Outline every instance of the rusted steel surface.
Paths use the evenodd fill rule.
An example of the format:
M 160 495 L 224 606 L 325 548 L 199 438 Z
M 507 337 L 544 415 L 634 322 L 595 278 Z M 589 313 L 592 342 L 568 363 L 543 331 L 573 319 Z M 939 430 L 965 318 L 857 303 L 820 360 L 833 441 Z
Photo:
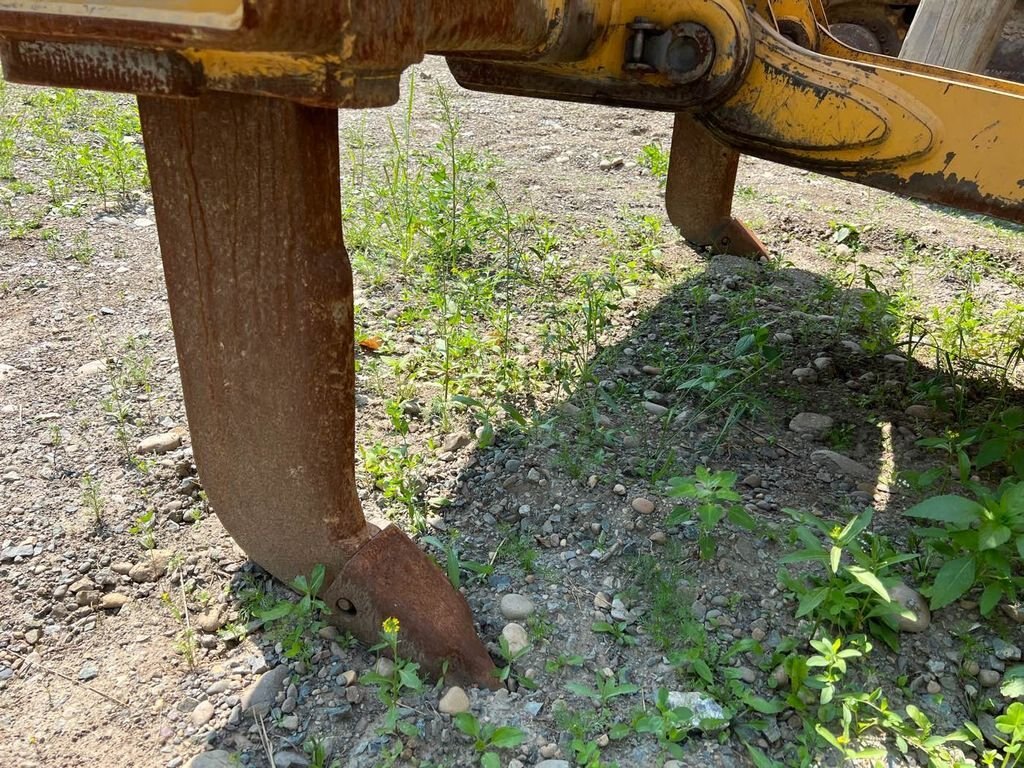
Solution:
M 128 13 L 139 18 L 107 18 L 94 16 L 84 5 L 81 15 L 5 11 L 0 1 L 0 34 L 9 44 L 8 78 L 14 81 L 61 86 L 113 89 L 158 96 L 180 83 L 182 96 L 205 90 L 278 96 L 321 107 L 383 107 L 397 100 L 400 74 L 427 52 L 458 51 L 502 59 L 563 61 L 582 57 L 598 36 L 594 0 L 497 0 L 487 3 L 468 3 L 463 0 L 382 0 L 370 3 L 337 3 L 326 0 L 239 0 L 239 20 L 234 29 L 201 26 L 201 0 L 196 0 L 174 15 L 188 19 L 188 7 L 196 7 L 196 24 L 149 22 L 144 10 Z M 34 68 L 17 65 L 34 56 L 26 43 L 77 43 L 90 42 L 88 49 L 77 45 L 51 46 L 61 64 Z M 111 78 L 108 62 L 120 60 L 128 66 Z M 24 2 L 25 8 L 46 10 L 52 4 Z M 150 57 L 144 60 L 131 49 L 148 49 Z M 182 75 L 179 79 L 160 78 L 170 72 Z
M 217 515 L 241 546 L 261 566 L 286 582 L 320 562 L 327 566 L 327 581 L 335 576 L 343 558 L 342 544 L 361 535 L 366 526 L 356 492 L 354 469 L 354 369 L 352 280 L 341 228 L 337 113 L 283 101 L 236 95 L 216 95 L 187 100 L 140 97 L 139 104 L 183 389 L 196 460 Z
M 96 42 L 38 41 L 12 41 L 0 43 L 6 78 L 19 83 L 43 85 L 58 83 L 64 87 L 134 92 L 160 96 L 172 95 L 197 96 L 201 89 L 202 74 L 198 67 L 176 52 L 135 47 L 113 46 Z
M 767 256 L 766 250 L 755 235 L 741 222 L 732 216 L 733 193 L 739 157 L 739 153 L 716 140 L 707 130 L 688 114 L 680 113 L 675 118 L 666 191 L 666 205 L 669 218 L 687 241 L 696 246 L 712 248 L 712 252 L 754 257 Z
M 191 100 L 140 97 L 139 103 L 183 388 L 197 466 L 220 521 L 252 559 L 285 582 L 321 563 L 325 566 L 332 617 L 368 642 L 376 641 L 383 618 L 402 618 L 409 653 L 435 672 L 450 658 L 452 673 L 470 683 L 493 684 L 491 659 L 475 634 L 468 605 L 426 555 L 396 528 L 379 532 L 366 524 L 356 491 L 354 468 L 354 342 L 352 278 L 342 236 L 337 113 L 273 99 L 235 95 L 204 96 Z M 343 597 L 355 613 L 341 613 L 336 606 Z
M 455 590 L 447 578 L 417 545 L 395 526 L 388 526 L 367 541 L 342 568 L 338 577 L 324 592 L 323 598 L 332 611 L 330 622 L 368 643 L 378 641 L 383 620 L 397 617 L 401 624 L 399 654 L 419 660 L 429 674 L 436 677 L 444 671 L 446 680 L 493 688 L 500 686 L 492 659 L 474 632 L 471 612 L 464 596 Z

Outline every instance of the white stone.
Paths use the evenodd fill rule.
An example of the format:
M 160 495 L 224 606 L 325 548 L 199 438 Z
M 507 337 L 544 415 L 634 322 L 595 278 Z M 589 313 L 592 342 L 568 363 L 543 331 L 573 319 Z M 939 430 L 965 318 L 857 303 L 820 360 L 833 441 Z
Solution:
M 701 721 L 706 719 L 725 720 L 725 713 L 720 704 L 702 692 L 688 692 L 670 691 L 668 695 L 668 703 L 671 708 L 683 707 L 693 713 L 689 726 L 693 730 L 699 728 Z
M 214 705 L 209 701 L 202 701 L 193 710 L 190 718 L 193 725 L 200 727 L 206 724 L 212 717 L 214 713 Z
M 463 688 L 457 686 L 453 686 L 446 691 L 439 701 L 438 708 L 441 713 L 452 715 L 468 711 L 470 707 L 470 702 L 466 693 Z
M 172 431 L 147 437 L 140 442 L 136 449 L 136 453 L 141 454 L 162 454 L 174 450 L 180 446 L 182 442 L 182 437 L 180 433 L 176 431 Z
M 514 656 L 518 654 L 530 646 L 529 637 L 524 627 L 516 623 L 512 622 L 503 627 L 502 634 L 508 645 L 509 653 Z

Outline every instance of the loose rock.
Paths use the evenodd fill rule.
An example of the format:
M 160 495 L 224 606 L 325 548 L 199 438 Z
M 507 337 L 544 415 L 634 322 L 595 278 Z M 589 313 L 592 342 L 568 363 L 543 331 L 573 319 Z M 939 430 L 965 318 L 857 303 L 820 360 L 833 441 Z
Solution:
M 762 484 L 762 479 L 760 475 L 756 473 L 753 473 L 747 476 L 740 482 L 745 486 L 752 489 L 760 488 Z
M 1000 681 L 1000 675 L 997 671 L 990 669 L 981 669 L 978 674 L 978 682 L 984 687 L 994 687 L 998 685 Z
M 236 764 L 236 759 L 233 753 L 223 750 L 215 750 L 203 753 L 194 757 L 186 764 L 186 768 L 233 768 Z
M 0 553 L 0 560 L 7 562 L 20 558 L 27 558 L 33 556 L 35 548 L 31 545 L 21 545 L 19 546 L 11 546 L 3 549 Z
M 106 364 L 104 360 L 93 360 L 82 365 L 77 369 L 76 374 L 80 379 L 87 379 L 105 372 L 107 368 Z
M 644 401 L 642 404 L 643 409 L 649 413 L 656 416 L 662 416 L 668 413 L 669 409 L 662 405 L 648 401 Z
M 668 695 L 668 703 L 671 708 L 684 707 L 693 713 L 689 725 L 690 729 L 696 729 L 700 727 L 701 721 L 706 719 L 725 720 L 725 713 L 721 705 L 705 694 L 700 692 L 688 692 L 670 691 Z
M 1024 624 L 1024 605 L 1017 603 L 1003 603 L 1000 608 L 1004 614 L 1013 621 L 1018 624 Z
M 195 618 L 194 622 L 199 629 L 204 632 L 210 634 L 217 632 L 223 624 L 221 611 L 219 607 L 214 607 L 201 614 Z
M 994 651 L 996 658 L 1002 661 L 1020 661 L 1022 657 L 1022 651 L 1018 646 L 1007 643 L 997 638 L 994 642 Z
M 811 460 L 820 465 L 830 465 L 838 469 L 844 474 L 854 479 L 869 480 L 875 478 L 875 473 L 863 464 L 835 451 L 822 449 L 814 451 L 811 455 Z
M 214 713 L 214 705 L 209 701 L 202 701 L 192 711 L 190 718 L 193 725 L 200 727 L 206 724 L 212 717 Z
M 447 437 L 442 445 L 442 452 L 446 453 L 450 452 L 453 453 L 471 444 L 473 439 L 469 434 L 463 433 L 459 433 Z
M 78 680 L 85 681 L 92 680 L 98 676 L 98 669 L 95 664 L 87 663 L 80 668 L 78 675 Z
M 811 412 L 804 412 L 798 414 L 792 418 L 789 424 L 790 430 L 799 434 L 805 434 L 815 436 L 821 436 L 831 429 L 834 423 L 833 419 L 828 416 Z
M 773 671 L 772 678 L 776 685 L 781 688 L 789 685 L 789 676 L 783 665 L 778 665 Z
M 792 373 L 793 377 L 801 384 L 811 384 L 816 382 L 818 378 L 818 373 L 814 368 L 808 367 L 801 367 L 793 370 Z
M 644 497 L 636 497 L 631 503 L 633 510 L 640 514 L 650 514 L 654 512 L 655 508 L 654 502 Z
M 171 550 L 161 549 L 153 549 L 148 552 L 143 559 L 132 567 L 128 574 L 131 579 L 138 583 L 146 583 L 156 581 L 163 577 L 166 572 L 169 562 L 173 554 Z
M 516 593 L 508 593 L 501 598 L 499 605 L 499 609 L 501 613 L 505 618 L 513 621 L 525 619 L 534 613 L 535 609 L 533 602 L 527 597 Z
M 103 595 L 99 604 L 99 608 L 106 610 L 118 610 L 131 600 L 128 596 L 114 592 Z
M 889 590 L 890 598 L 906 610 L 914 614 L 914 617 L 896 616 L 895 618 L 898 628 L 907 632 L 924 632 L 930 625 L 930 613 L 927 603 L 920 594 L 905 584 L 901 583 L 896 585 Z
M 136 453 L 141 455 L 148 454 L 163 454 L 176 449 L 182 444 L 182 434 L 178 431 L 171 431 L 164 433 L 150 436 L 142 440 L 136 448 Z
M 921 404 L 915 404 L 906 408 L 905 414 L 912 418 L 923 420 L 928 420 L 933 419 L 936 415 L 935 410 L 929 406 Z
M 502 635 L 507 642 L 510 654 L 515 655 L 529 647 L 530 643 L 528 635 L 525 629 L 522 625 L 513 622 L 507 624 L 502 631 Z
M 282 750 L 274 754 L 274 768 L 304 768 L 311 765 L 309 758 L 304 754 L 291 750 Z
M 287 666 L 282 664 L 264 673 L 240 695 L 240 701 L 243 711 L 247 711 L 251 709 L 258 711 L 262 714 L 268 713 L 282 686 L 289 676 L 290 672 Z
M 470 701 L 465 691 L 461 687 L 453 686 L 447 690 L 441 698 L 438 705 L 438 710 L 443 713 L 451 715 L 468 711 L 470 707 Z

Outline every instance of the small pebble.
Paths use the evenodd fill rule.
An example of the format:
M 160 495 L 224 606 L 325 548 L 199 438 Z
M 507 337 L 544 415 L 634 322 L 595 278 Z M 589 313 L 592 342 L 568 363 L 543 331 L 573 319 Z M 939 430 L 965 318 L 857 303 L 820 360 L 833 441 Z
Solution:
M 633 510 L 640 514 L 650 514 L 654 512 L 655 508 L 655 503 L 645 497 L 636 497 L 631 503 Z
M 214 705 L 209 701 L 202 701 L 192 711 L 190 718 L 193 725 L 200 727 L 206 724 L 212 717 L 214 713 Z
M 535 609 L 533 602 L 527 597 L 517 593 L 509 593 L 502 596 L 499 605 L 499 610 L 504 617 L 512 621 L 525 619 L 534 613 Z
M 655 416 L 662 416 L 668 413 L 669 409 L 662 405 L 648 401 L 644 401 L 641 406 L 649 413 Z
M 514 656 L 518 654 L 530 646 L 529 636 L 523 626 L 513 622 L 506 624 L 502 631 L 502 637 L 507 641 L 509 653 Z
M 470 701 L 464 689 L 458 686 L 451 686 L 442 696 L 438 705 L 438 710 L 442 713 L 452 715 L 468 711 L 470 707 Z
M 978 674 L 978 682 L 984 687 L 994 687 L 998 685 L 1000 681 L 1000 675 L 997 671 L 990 669 L 981 669 Z

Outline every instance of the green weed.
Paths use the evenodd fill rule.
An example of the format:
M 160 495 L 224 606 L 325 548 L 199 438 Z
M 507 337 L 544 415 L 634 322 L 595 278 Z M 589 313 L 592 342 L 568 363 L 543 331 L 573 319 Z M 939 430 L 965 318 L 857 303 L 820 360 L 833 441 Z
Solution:
M 928 546 L 942 557 L 943 563 L 927 591 L 933 611 L 946 606 L 965 595 L 976 584 L 983 587 L 978 608 L 986 617 L 1004 598 L 1013 602 L 1024 585 L 1020 564 L 1024 557 L 1024 483 L 1006 481 L 995 494 L 977 483 L 969 483 L 976 500 L 954 495 L 943 495 L 930 498 L 905 511 L 906 516 L 941 525 L 916 530 Z
M 360 678 L 361 685 L 377 685 L 379 699 L 388 709 L 381 732 L 385 734 L 393 734 L 397 731 L 407 736 L 415 736 L 419 734 L 418 728 L 413 724 L 401 719 L 398 705 L 404 692 L 419 693 L 425 688 L 419 673 L 419 664 L 404 658 L 398 653 L 399 634 L 401 628 L 398 618 L 390 617 L 382 622 L 381 641 L 372 647 L 370 651 L 387 651 L 393 662 L 390 674 L 383 675 L 376 671 L 365 672 Z
M 101 494 L 101 485 L 91 474 L 84 474 L 81 482 L 83 503 L 89 511 L 95 525 L 100 526 L 103 521 L 103 512 L 105 504 L 104 500 Z
M 154 508 L 150 507 L 137 517 L 133 523 L 129 528 L 129 533 L 136 537 L 140 545 L 144 549 L 153 549 L 156 545 L 155 533 L 156 521 L 156 513 Z
M 643 147 L 637 161 L 640 166 L 648 169 L 655 178 L 658 179 L 660 184 L 664 186 L 666 182 L 669 168 L 669 154 L 660 144 L 654 143 L 649 143 Z
M 308 662 L 311 652 L 310 642 L 323 625 L 321 617 L 327 610 L 326 605 L 317 596 L 323 584 L 325 569 L 321 563 L 313 567 L 310 577 L 299 575 L 289 584 L 300 596 L 298 603 L 288 599 L 261 601 L 251 611 L 256 618 L 260 619 L 269 627 L 282 644 L 284 655 L 290 659 L 301 659 Z
M 799 598 L 796 618 L 808 617 L 836 631 L 847 633 L 870 632 L 895 650 L 898 646 L 896 618 L 907 612 L 891 599 L 889 590 L 900 581 L 891 572 L 896 565 L 915 559 L 915 555 L 895 553 L 881 538 L 867 533 L 874 511 L 868 508 L 853 517 L 842 527 L 808 514 L 789 512 L 801 523 L 795 531 L 804 548 L 782 558 L 781 564 L 813 563 L 818 566 L 818 572 L 812 574 L 804 581 L 785 571 L 780 574 L 781 581 Z M 821 544 L 822 534 L 826 538 L 827 546 Z
M 717 547 L 712 533 L 723 518 L 750 531 L 757 525 L 740 503 L 743 499 L 734 489 L 737 476 L 735 472 L 713 472 L 699 465 L 695 471 L 695 477 L 684 478 L 678 477 L 670 479 L 668 495 L 672 498 L 692 499 L 697 505 L 692 511 L 683 505 L 676 506 L 666 521 L 666 525 L 677 525 L 694 516 L 698 524 L 699 536 L 698 543 L 700 555 L 705 560 L 714 556 Z
M 442 567 L 453 587 L 458 590 L 462 585 L 462 572 L 468 572 L 474 580 L 483 580 L 493 572 L 493 566 L 487 563 L 468 560 L 463 560 L 457 547 L 457 532 L 453 532 L 445 541 L 433 536 L 424 536 L 420 538 L 423 542 L 436 548 L 443 556 Z
M 454 721 L 457 728 L 473 740 L 474 749 L 479 757 L 480 768 L 500 768 L 501 764 L 500 756 L 496 750 L 512 749 L 520 745 L 525 739 L 525 735 L 520 729 L 510 726 L 496 726 L 490 723 L 481 723 L 472 713 L 464 712 L 456 714 Z

